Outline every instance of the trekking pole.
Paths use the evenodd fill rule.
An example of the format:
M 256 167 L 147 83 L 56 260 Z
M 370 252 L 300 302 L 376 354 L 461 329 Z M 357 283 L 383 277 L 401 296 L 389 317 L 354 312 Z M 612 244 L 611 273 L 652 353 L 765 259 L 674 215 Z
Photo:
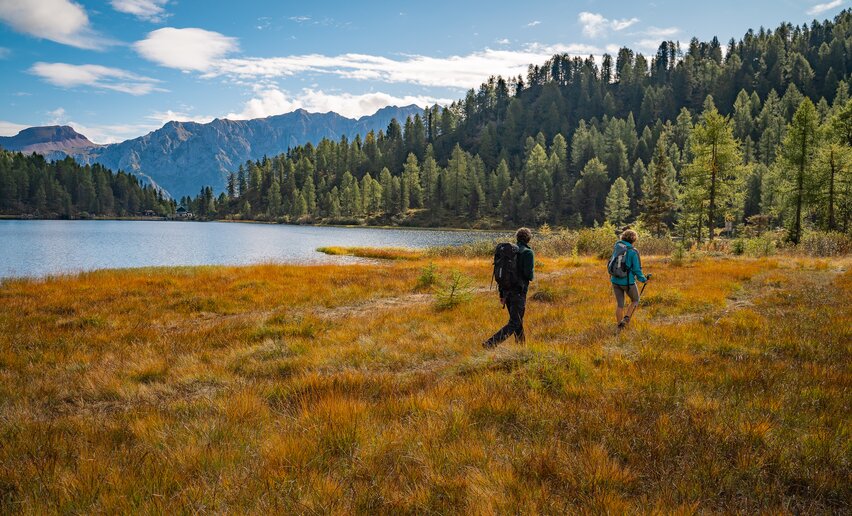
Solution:
M 643 282 L 643 287 L 640 289 L 639 300 L 628 317 L 629 317 L 631 320 L 636 310 L 639 306 L 639 303 L 641 303 L 642 296 L 650 278 L 644 284 Z

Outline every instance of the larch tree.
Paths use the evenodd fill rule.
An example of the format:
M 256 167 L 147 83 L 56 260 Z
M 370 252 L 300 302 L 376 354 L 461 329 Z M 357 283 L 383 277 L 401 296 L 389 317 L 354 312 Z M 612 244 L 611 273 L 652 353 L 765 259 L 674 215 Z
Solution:
M 793 212 L 792 219 L 788 233 L 788 239 L 795 244 L 800 243 L 802 232 L 802 222 L 803 210 L 807 208 L 808 196 L 808 189 L 813 178 L 816 151 L 819 143 L 818 125 L 818 117 L 815 107 L 809 98 L 805 98 L 796 110 L 791 123 L 788 127 L 781 151 L 783 160 L 784 182 L 788 196 L 788 202 Z
M 648 171 L 643 182 L 642 188 L 644 197 L 642 201 L 643 211 L 642 217 L 644 222 L 653 229 L 654 234 L 662 236 L 675 207 L 675 189 L 674 182 L 675 172 L 667 150 L 666 135 L 662 134 L 658 139 Z
M 607 196 L 605 206 L 605 212 L 607 221 L 617 227 L 622 226 L 627 220 L 630 214 L 630 201 L 628 195 L 628 190 L 627 183 L 622 177 L 618 177 L 613 183 Z
M 683 170 L 683 190 L 688 201 L 683 210 L 706 206 L 707 223 L 709 239 L 713 240 L 719 219 L 732 220 L 737 216 L 742 204 L 743 182 L 745 175 L 745 169 L 739 145 L 733 135 L 733 125 L 728 117 L 721 116 L 709 97 L 699 123 L 693 129 L 690 139 L 690 147 L 693 158 Z

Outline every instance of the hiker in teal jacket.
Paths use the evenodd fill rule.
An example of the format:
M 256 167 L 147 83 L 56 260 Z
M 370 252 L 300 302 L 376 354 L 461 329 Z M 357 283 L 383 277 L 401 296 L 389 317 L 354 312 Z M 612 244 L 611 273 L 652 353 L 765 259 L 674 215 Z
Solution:
M 641 262 L 638 251 L 634 247 L 639 235 L 635 231 L 628 229 L 622 233 L 621 238 L 614 246 L 613 258 L 623 246 L 627 248 L 626 254 L 624 258 L 628 274 L 624 277 L 618 277 L 611 275 L 611 283 L 617 304 L 616 311 L 616 320 L 620 329 L 629 323 L 630 315 L 624 315 L 624 299 L 626 294 L 631 298 L 631 305 L 628 313 L 632 315 L 640 301 L 639 291 L 635 283 L 636 278 L 642 283 L 647 282 L 651 275 L 645 276 L 641 267 Z

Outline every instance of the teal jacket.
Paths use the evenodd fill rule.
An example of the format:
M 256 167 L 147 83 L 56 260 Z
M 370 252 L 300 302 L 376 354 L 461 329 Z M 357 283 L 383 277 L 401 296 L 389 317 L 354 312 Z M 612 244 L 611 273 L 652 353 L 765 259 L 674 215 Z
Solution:
M 624 278 L 618 278 L 611 276 L 611 284 L 626 286 L 635 284 L 635 279 L 637 279 L 641 282 L 646 282 L 647 280 L 641 269 L 641 262 L 638 253 L 629 242 L 619 240 L 616 244 L 622 244 L 629 248 L 628 249 L 626 259 L 628 270 L 628 275 Z M 614 248 L 613 255 L 615 252 Z

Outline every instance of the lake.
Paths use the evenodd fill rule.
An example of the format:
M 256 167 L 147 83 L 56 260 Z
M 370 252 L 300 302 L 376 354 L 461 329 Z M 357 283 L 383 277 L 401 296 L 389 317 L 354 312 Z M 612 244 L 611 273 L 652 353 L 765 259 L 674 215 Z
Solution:
M 0 277 L 37 277 L 107 268 L 195 265 L 236 265 L 266 262 L 301 264 L 314 263 L 352 263 L 364 260 L 352 257 L 326 255 L 315 251 L 319 246 L 405 247 L 414 248 L 461 244 L 494 237 L 503 234 L 492 232 L 298 226 L 270 224 L 158 221 L 69 221 L 47 220 L 0 220 Z

